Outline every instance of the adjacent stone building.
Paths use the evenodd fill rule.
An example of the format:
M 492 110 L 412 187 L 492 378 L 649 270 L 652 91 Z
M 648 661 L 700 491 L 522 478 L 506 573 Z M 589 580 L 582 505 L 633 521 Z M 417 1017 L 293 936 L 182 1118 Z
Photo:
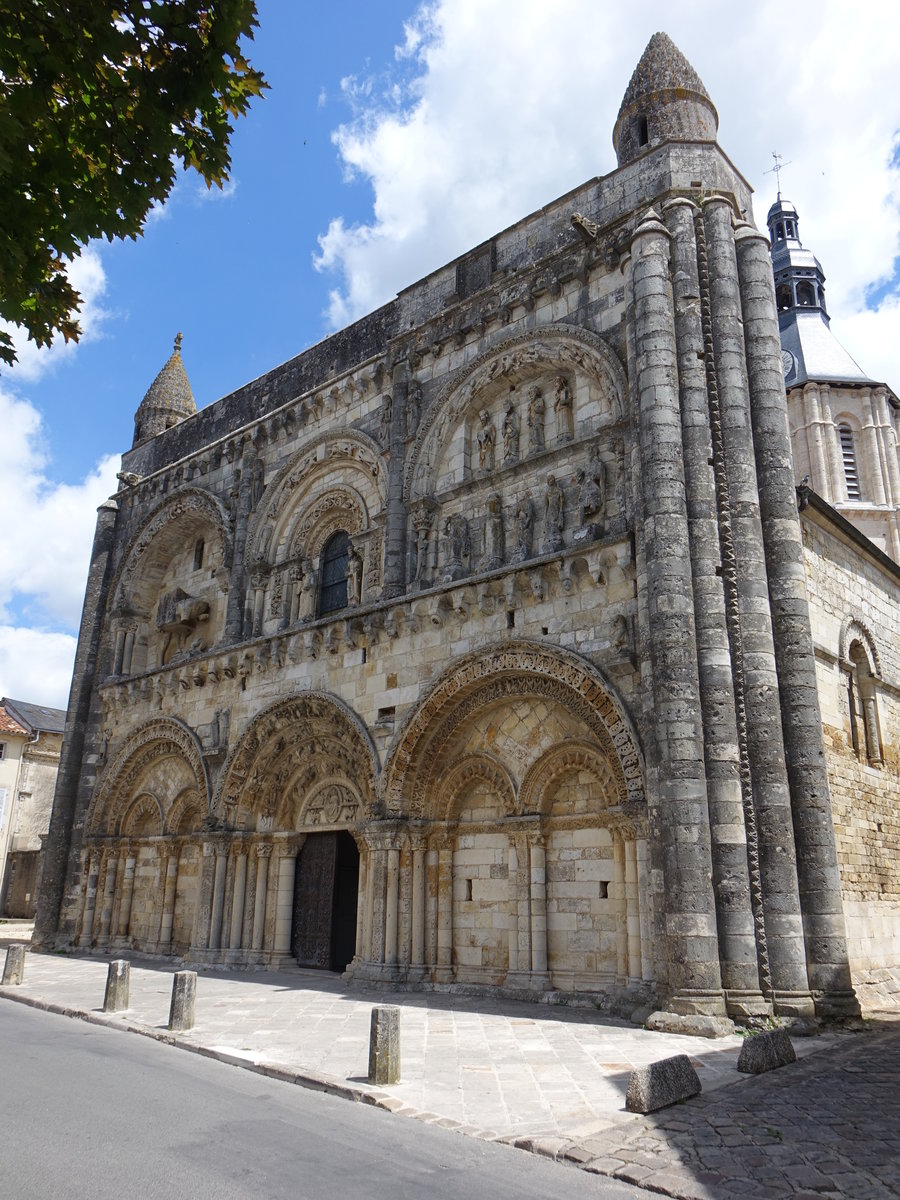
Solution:
M 656 34 L 634 72 L 613 130 L 619 169 L 577 188 L 402 292 L 393 302 L 209 407 L 196 411 L 178 345 L 137 411 L 134 446 L 124 457 L 120 491 L 99 510 L 36 936 L 41 945 L 141 951 L 207 963 L 333 967 L 355 982 L 589 995 L 619 1012 L 650 1003 L 706 1025 L 727 1016 L 854 1012 L 850 963 L 873 970 L 900 923 L 889 889 L 894 830 L 882 781 L 898 773 L 886 722 L 899 674 L 886 640 L 896 618 L 897 580 L 888 559 L 810 489 L 800 525 L 769 244 L 752 223 L 750 187 L 716 142 L 717 113 L 698 76 L 666 35 Z M 872 694 L 883 712 L 877 764 L 860 732 Z M 875 937 L 866 907 L 877 891 L 885 921 Z M 879 615 L 862 605 L 877 577 Z M 854 646 L 874 654 L 868 673 Z
M 61 710 L 2 697 L 0 701 L 0 916 L 27 918 L 35 916 L 40 874 L 42 841 L 48 831 L 60 758 L 65 713 Z

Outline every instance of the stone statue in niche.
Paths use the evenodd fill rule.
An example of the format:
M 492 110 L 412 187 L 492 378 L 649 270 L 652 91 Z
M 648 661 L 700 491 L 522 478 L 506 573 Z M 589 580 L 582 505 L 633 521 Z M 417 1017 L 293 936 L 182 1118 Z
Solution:
M 316 577 L 310 559 L 304 559 L 302 566 L 302 577 L 299 587 L 299 593 L 298 616 L 301 621 L 308 621 L 314 619 L 316 612 Z
M 486 409 L 480 413 L 480 428 L 477 434 L 477 440 L 479 460 L 479 466 L 482 471 L 493 471 L 495 462 L 496 429 L 490 414 Z
M 520 429 L 519 420 L 514 400 L 510 397 L 504 418 L 502 428 L 504 443 L 504 465 L 514 464 L 519 458 L 519 439 Z
M 355 546 L 351 542 L 349 550 L 347 564 L 347 606 L 357 606 L 361 601 L 363 565 L 363 560 Z
M 390 444 L 393 406 L 391 397 L 385 397 L 382 404 L 380 416 L 380 429 L 382 445 L 387 448 Z
M 488 513 L 485 521 L 483 566 L 488 569 L 500 566 L 504 560 L 504 534 L 502 500 L 497 493 L 490 497 L 488 504 Z
M 564 443 L 572 440 L 574 431 L 572 396 L 568 381 L 565 376 L 559 376 L 557 382 L 554 403 L 554 412 L 556 417 L 557 439 L 558 443 Z
M 534 517 L 533 505 L 530 498 L 526 495 L 518 503 L 515 514 L 515 551 L 514 560 L 518 562 L 524 561 L 531 556 L 533 535 Z
M 254 508 L 258 505 L 262 498 L 264 490 L 264 478 L 265 470 L 263 462 L 257 458 L 252 467 L 251 474 L 251 492 L 252 504 Z
M 578 471 L 580 527 L 577 536 L 581 538 L 594 538 L 600 536 L 602 529 L 602 516 L 605 505 L 605 475 L 603 462 L 600 458 L 598 449 L 595 445 L 591 450 L 587 466 Z
M 198 626 L 208 621 L 210 614 L 210 605 L 207 601 L 191 596 L 179 587 L 162 595 L 157 606 L 156 621 L 157 628 L 166 635 L 163 643 L 161 661 L 165 665 L 188 652 L 195 653 L 207 648 L 207 643 L 199 635 Z
M 422 395 L 421 386 L 417 380 L 412 380 L 409 384 L 406 413 L 406 421 L 407 437 L 414 436 L 420 420 Z
M 545 500 L 544 537 L 544 553 L 554 552 L 563 548 L 564 542 L 563 534 L 564 524 L 564 493 L 553 474 L 547 476 Z
M 532 454 L 542 452 L 545 448 L 544 422 L 545 418 L 545 403 L 542 391 L 537 385 L 532 385 L 528 390 L 527 424 L 529 433 L 529 450 Z
M 432 523 L 432 514 L 425 506 L 415 512 L 413 516 L 413 523 L 415 531 L 415 557 L 414 582 L 420 585 L 424 582 L 428 566 L 428 551 L 429 539 Z
M 464 564 L 470 553 L 470 538 L 468 521 L 462 514 L 456 513 L 448 517 L 445 523 L 444 529 L 446 541 L 446 560 L 443 581 L 450 582 L 458 578 L 463 572 Z

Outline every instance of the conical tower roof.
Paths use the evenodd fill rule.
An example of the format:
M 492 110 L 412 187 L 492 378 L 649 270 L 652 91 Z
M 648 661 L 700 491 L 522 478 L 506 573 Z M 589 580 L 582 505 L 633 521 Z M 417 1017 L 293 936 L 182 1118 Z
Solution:
M 197 411 L 191 388 L 180 353 L 182 337 L 180 332 L 176 335 L 173 351 L 147 391 L 135 415 L 135 430 L 133 446 L 159 434 Z
M 656 32 L 650 40 L 633 73 L 622 102 L 613 133 L 613 140 L 620 166 L 631 161 L 644 151 L 666 141 L 715 141 L 718 125 L 717 112 L 701 79 L 684 55 L 665 32 Z

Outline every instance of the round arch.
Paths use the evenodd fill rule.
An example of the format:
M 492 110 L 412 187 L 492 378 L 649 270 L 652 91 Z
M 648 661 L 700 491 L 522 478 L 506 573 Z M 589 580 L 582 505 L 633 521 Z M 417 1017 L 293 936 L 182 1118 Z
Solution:
M 854 666 L 850 651 L 854 642 L 860 643 L 867 657 L 870 674 L 875 678 L 881 679 L 881 666 L 879 653 L 873 636 L 867 625 L 856 617 L 848 617 L 842 622 L 839 641 L 839 666 L 846 671 L 852 670 Z
M 515 785 L 502 764 L 485 754 L 474 754 L 463 758 L 441 782 L 438 788 L 436 781 L 429 789 L 425 804 L 425 815 L 439 821 L 451 821 L 459 818 L 459 807 L 469 788 L 476 782 L 486 783 L 498 796 L 506 815 L 511 816 L 517 812 Z
M 520 791 L 520 810 L 527 815 L 549 815 L 553 785 L 563 777 L 573 771 L 586 771 L 594 775 L 613 804 L 619 800 L 615 776 L 608 759 L 589 743 L 572 740 L 549 751 L 530 767 L 523 781 Z

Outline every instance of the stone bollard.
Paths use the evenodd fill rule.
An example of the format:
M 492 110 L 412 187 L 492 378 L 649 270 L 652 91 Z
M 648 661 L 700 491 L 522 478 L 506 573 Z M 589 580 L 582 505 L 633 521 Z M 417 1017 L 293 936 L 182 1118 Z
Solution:
M 751 1074 L 759 1074 L 795 1062 L 796 1054 L 787 1030 L 781 1028 L 767 1032 L 754 1034 L 745 1040 L 741 1049 L 737 1064 L 737 1070 L 742 1073 Z
M 2 985 L 20 985 L 23 981 L 26 944 L 12 944 L 8 947 L 2 980 Z
M 114 960 L 109 963 L 103 1011 L 113 1013 L 125 1010 L 129 1007 L 130 975 L 130 964 L 124 960 Z
M 371 1013 L 368 1082 L 380 1085 L 400 1083 L 401 1062 L 399 1022 L 400 1008 L 395 1006 L 375 1006 Z
M 192 971 L 181 971 L 174 974 L 168 1026 L 169 1031 L 186 1031 L 193 1028 L 197 978 L 197 973 Z
M 630 1075 L 625 1104 L 626 1111 L 646 1114 L 701 1093 L 701 1084 L 699 1078 L 687 1055 L 681 1054 L 633 1069 Z

